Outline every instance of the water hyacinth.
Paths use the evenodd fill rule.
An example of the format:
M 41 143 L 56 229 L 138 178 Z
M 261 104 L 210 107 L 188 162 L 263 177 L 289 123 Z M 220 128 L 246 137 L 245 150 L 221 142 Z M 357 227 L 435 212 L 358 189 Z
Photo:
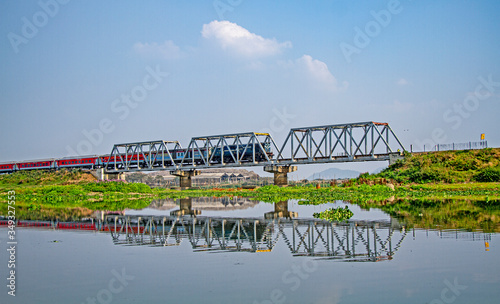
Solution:
M 343 207 L 333 208 L 328 209 L 322 212 L 316 213 L 313 214 L 313 217 L 327 220 L 332 221 L 346 221 L 352 217 L 354 213 L 350 210 L 349 210 L 348 206 Z

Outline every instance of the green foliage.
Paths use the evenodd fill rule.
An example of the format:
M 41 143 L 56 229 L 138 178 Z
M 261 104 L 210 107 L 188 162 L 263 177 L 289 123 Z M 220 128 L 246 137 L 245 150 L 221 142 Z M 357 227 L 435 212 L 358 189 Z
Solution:
M 499 219 L 500 213 L 500 200 L 492 200 L 494 201 L 470 199 L 470 196 L 466 199 L 451 199 L 447 198 L 435 199 L 398 199 L 391 202 L 384 201 L 374 202 L 368 202 L 360 205 L 365 208 L 377 208 L 400 220 L 410 227 L 428 228 L 451 229 L 481 230 L 485 232 L 496 232 L 500 231 Z
M 406 153 L 404 159 L 398 161 L 378 174 L 372 176 L 372 178 L 385 178 L 400 183 L 456 183 L 476 181 L 487 182 L 498 181 L 496 171 L 490 169 L 500 166 L 500 149 L 493 149 L 489 148 L 480 150 L 449 151 L 422 153 L 410 155 Z
M 345 208 L 340 207 L 336 208 L 331 208 L 326 210 L 322 212 L 316 213 L 313 214 L 313 217 L 327 220 L 332 221 L 346 221 L 352 217 L 354 213 L 350 210 L 349 210 L 348 206 L 343 207 Z
M 104 193 L 109 192 L 132 193 L 153 193 L 150 187 L 144 184 L 138 183 L 132 183 L 118 182 L 112 181 L 114 182 L 102 182 L 90 183 L 83 185 L 83 190 L 90 192 L 99 192 Z
M 367 178 L 371 175 L 367 172 L 363 173 L 362 172 L 359 176 L 359 178 Z
M 282 188 L 278 187 L 280 186 L 272 185 L 266 185 L 268 186 L 264 186 L 257 189 L 256 192 L 263 193 L 276 192 L 280 192 Z
M 475 180 L 479 182 L 499 182 L 500 180 L 500 167 L 496 167 L 492 168 L 493 167 L 488 167 L 479 171 L 474 177 Z

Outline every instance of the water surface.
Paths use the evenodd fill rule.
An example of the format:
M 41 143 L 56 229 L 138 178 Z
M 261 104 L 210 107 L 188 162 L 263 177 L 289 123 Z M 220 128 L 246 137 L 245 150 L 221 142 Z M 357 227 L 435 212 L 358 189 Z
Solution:
M 208 199 L 202 199 L 154 202 L 148 209 L 111 214 L 99 213 L 88 223 L 103 231 L 87 231 L 59 228 L 52 223 L 51 228 L 17 227 L 16 276 L 16 298 L 8 296 L 5 286 L 0 296 L 0 303 L 98 303 L 472 303 L 498 303 L 500 275 L 498 234 L 478 231 L 423 229 L 409 227 L 400 219 L 395 219 L 379 210 L 363 210 L 356 206 L 343 202 L 312 206 L 302 205 L 295 201 L 272 204 L 239 199 Z M 348 205 L 355 215 L 346 223 L 333 223 L 313 219 L 312 214 L 329 208 Z M 6 249 L 2 249 L 0 269 L 5 277 L 8 259 Z M 7 248 L 7 228 L 1 227 L 0 234 L 1 247 Z

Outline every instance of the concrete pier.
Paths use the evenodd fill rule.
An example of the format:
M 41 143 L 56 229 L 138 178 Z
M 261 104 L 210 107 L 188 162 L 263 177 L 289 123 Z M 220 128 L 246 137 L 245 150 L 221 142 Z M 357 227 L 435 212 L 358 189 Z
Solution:
M 398 160 L 400 160 L 404 159 L 404 155 L 401 154 L 403 153 L 397 152 L 395 153 L 390 153 L 389 156 L 389 166 L 393 164 Z
M 179 205 L 180 209 L 178 210 L 171 211 L 170 215 L 173 216 L 181 216 L 188 215 L 193 216 L 200 215 L 202 210 L 198 210 L 192 209 L 192 198 L 187 198 L 185 199 L 180 199 L 179 201 Z
M 104 170 L 104 168 L 98 168 L 100 169 L 96 169 L 90 170 L 90 172 L 96 179 L 100 181 L 113 180 L 121 180 L 125 181 L 125 175 L 123 172 L 117 173 L 106 173 Z
M 273 173 L 274 175 L 274 185 L 281 186 L 287 186 L 288 184 L 288 179 L 287 174 L 293 172 L 297 170 L 297 166 L 281 166 L 274 165 L 270 166 L 265 166 L 264 169 L 265 172 Z
M 192 177 L 200 174 L 200 171 L 196 170 L 175 170 L 170 172 L 171 175 L 178 176 L 180 180 L 180 188 L 183 189 L 187 189 L 192 187 Z
M 283 218 L 292 219 L 298 217 L 298 213 L 293 211 L 289 211 L 288 208 L 288 201 L 279 201 L 281 202 L 274 203 L 274 211 L 268 212 L 264 214 L 264 218 L 273 220 L 271 219 Z

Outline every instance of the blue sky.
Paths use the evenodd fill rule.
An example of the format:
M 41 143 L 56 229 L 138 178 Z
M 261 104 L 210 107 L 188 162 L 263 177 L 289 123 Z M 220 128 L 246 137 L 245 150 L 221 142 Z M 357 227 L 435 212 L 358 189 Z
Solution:
M 276 141 L 281 144 L 289 128 L 363 121 L 387 121 L 407 148 L 422 149 L 425 144 L 477 141 L 484 132 L 490 146 L 500 147 L 499 124 L 500 102 L 500 18 L 500 1 L 439 1 L 427 0 L 351 1 L 250 1 L 246 0 L 186 1 L 42 1 L 1 1 L 0 6 L 1 106 L 0 161 L 61 157 L 73 153 L 108 154 L 115 143 L 162 139 L 178 140 L 186 147 L 192 136 L 270 130 Z M 337 166 L 364 171 L 386 165 L 379 163 Z M 296 175 L 303 177 L 330 166 L 301 167 Z

